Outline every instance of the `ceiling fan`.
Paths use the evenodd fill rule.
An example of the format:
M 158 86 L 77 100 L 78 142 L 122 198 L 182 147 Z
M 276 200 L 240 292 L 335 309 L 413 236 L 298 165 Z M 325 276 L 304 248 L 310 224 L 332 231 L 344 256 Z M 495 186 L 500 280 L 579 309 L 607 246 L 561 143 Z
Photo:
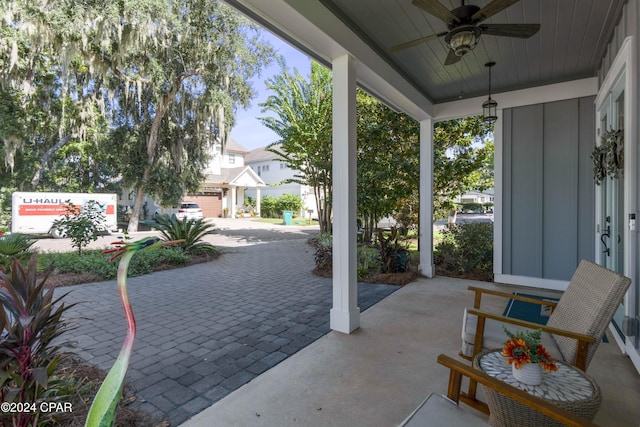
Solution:
M 445 65 L 450 65 L 459 61 L 462 57 L 476 46 L 479 38 L 482 34 L 498 36 L 529 38 L 538 32 L 541 24 L 480 24 L 486 19 L 505 9 L 520 0 L 493 0 L 482 8 L 475 5 L 465 5 L 465 1 L 461 0 L 461 6 L 450 11 L 437 0 L 413 0 L 412 4 L 445 22 L 448 26 L 448 30 L 394 46 L 389 49 L 393 53 L 444 36 L 445 42 L 449 48 L 449 52 L 445 61 Z

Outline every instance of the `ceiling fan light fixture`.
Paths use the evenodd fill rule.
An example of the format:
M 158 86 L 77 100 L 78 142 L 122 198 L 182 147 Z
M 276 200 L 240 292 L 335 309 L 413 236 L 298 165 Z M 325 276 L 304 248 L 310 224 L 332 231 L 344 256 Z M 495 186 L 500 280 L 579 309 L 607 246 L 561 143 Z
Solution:
M 473 26 L 465 25 L 457 28 L 448 33 L 445 39 L 446 44 L 452 49 L 457 56 L 462 56 L 474 49 L 477 44 L 481 32 L 479 28 Z

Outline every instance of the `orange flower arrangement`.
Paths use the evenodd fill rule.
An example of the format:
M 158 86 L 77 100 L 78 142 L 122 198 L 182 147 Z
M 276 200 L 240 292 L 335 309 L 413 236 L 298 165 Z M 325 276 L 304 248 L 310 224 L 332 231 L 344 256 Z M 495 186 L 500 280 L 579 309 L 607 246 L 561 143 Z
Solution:
M 542 366 L 544 370 L 557 371 L 557 366 L 554 359 L 548 353 L 541 343 L 542 330 L 540 329 L 533 331 L 519 331 L 514 334 L 503 326 L 503 328 L 509 339 L 505 343 L 502 350 L 502 356 L 507 358 L 507 364 L 514 364 L 518 370 L 526 363 L 538 363 Z

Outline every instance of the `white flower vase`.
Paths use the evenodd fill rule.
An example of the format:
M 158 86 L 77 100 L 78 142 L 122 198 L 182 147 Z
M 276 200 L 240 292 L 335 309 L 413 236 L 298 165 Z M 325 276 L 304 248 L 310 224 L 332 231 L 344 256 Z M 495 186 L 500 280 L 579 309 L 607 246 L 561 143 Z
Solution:
M 542 366 L 538 363 L 528 363 L 524 364 L 520 369 L 516 368 L 515 363 L 512 366 L 512 373 L 514 378 L 518 381 L 524 384 L 535 386 L 541 384 L 542 380 Z

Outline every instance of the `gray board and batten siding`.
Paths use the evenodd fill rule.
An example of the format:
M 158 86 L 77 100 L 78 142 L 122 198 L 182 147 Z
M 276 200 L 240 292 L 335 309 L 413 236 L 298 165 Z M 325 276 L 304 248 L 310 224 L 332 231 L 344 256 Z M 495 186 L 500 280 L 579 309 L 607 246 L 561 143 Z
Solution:
M 595 142 L 594 128 L 595 118 L 594 96 L 507 109 L 503 110 L 503 169 L 504 173 L 503 204 L 503 245 L 502 258 L 503 274 L 558 280 L 569 280 L 581 259 L 594 260 L 595 188 L 591 155 Z

